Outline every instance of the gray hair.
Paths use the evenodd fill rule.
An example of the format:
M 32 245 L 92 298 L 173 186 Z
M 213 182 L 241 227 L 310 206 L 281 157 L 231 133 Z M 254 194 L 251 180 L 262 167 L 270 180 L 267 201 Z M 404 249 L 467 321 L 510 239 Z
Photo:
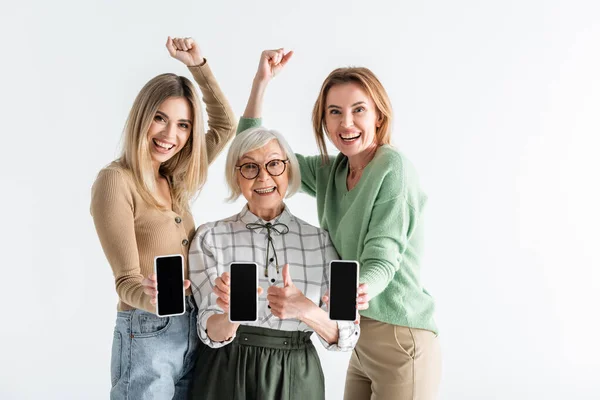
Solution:
M 239 160 L 247 153 L 258 149 L 264 146 L 273 139 L 277 141 L 283 152 L 285 157 L 289 159 L 288 188 L 286 198 L 289 198 L 299 190 L 301 182 L 301 178 L 299 164 L 294 153 L 285 139 L 279 132 L 261 127 L 248 129 L 238 134 L 237 134 L 230 147 L 227 156 L 225 173 L 230 195 L 227 199 L 229 201 L 235 201 L 241 194 L 241 190 L 237 182 L 237 171 L 236 167 Z

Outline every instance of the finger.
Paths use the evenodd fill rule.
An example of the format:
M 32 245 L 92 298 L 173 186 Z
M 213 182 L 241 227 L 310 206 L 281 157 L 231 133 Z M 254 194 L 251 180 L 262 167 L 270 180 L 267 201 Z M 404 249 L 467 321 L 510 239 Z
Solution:
M 221 278 L 226 285 L 229 286 L 230 284 L 230 274 L 228 272 L 224 272 L 221 276 Z
M 215 286 L 219 288 L 223 293 L 229 294 L 230 292 L 230 286 L 224 282 L 221 278 L 217 278 L 215 282 Z
M 184 289 L 188 289 L 191 285 L 191 281 L 187 279 L 185 279 L 184 282 Z
M 177 37 L 173 37 L 172 39 L 173 47 L 176 51 L 179 51 L 180 50 L 178 42 L 178 38 Z
M 293 286 L 293 284 L 289 269 L 289 264 L 285 264 L 283 268 L 282 275 L 284 287 Z
M 270 286 L 267 291 L 267 292 L 269 295 L 280 296 L 283 294 L 281 288 L 274 286 Z
M 213 293 L 219 298 L 224 300 L 225 301 L 229 302 L 229 298 L 230 299 L 228 294 L 222 291 L 217 287 L 213 287 Z
M 187 44 L 186 38 L 181 38 L 181 42 L 182 48 L 184 51 L 188 51 L 189 50 L 189 46 Z
M 176 38 L 175 41 L 175 45 L 178 51 L 184 51 L 183 42 L 182 38 Z
M 269 50 L 271 51 L 267 51 L 267 60 L 268 60 L 270 64 L 277 65 L 278 61 L 278 52 L 275 50 Z
M 152 297 L 156 297 L 158 292 L 157 291 L 156 289 L 146 286 L 143 288 L 143 292 L 148 295 Z
M 174 46 L 172 38 L 169 36 L 167 40 L 166 46 L 169 52 L 169 53 L 173 58 L 176 54 L 176 50 Z
M 367 302 L 362 303 L 358 303 L 358 301 L 356 307 L 358 310 L 364 310 L 368 309 L 369 305 L 368 300 Z
M 323 302 L 324 303 L 328 304 L 329 298 L 327 295 L 323 295 L 321 299 Z
M 229 303 L 224 301 L 221 299 L 217 299 L 217 305 L 226 312 L 228 312 L 229 308 Z
M 362 283 L 364 284 L 360 284 L 357 291 L 358 291 L 359 294 L 363 294 L 368 293 L 368 284 Z
M 281 67 L 284 67 L 291 58 L 292 57 L 294 53 L 293 51 L 289 51 L 288 53 L 283 56 L 280 63 Z
M 193 39 L 188 37 L 189 38 L 185 38 L 184 43 L 185 41 L 185 44 L 188 49 L 192 49 L 194 46 L 194 41 Z
M 362 294 L 357 297 L 357 303 L 368 303 L 369 299 L 369 298 L 368 294 Z
M 149 277 L 143 279 L 142 284 L 145 288 L 146 286 L 149 287 L 155 288 L 157 287 L 157 283 L 156 280 L 150 278 L 154 275 L 150 275 Z
M 277 309 L 273 308 L 271 308 L 270 311 L 272 315 L 276 317 L 281 319 L 281 311 Z
M 150 302 L 151 304 L 155 306 L 157 302 L 157 298 L 155 297 L 151 297 Z
M 261 55 L 261 57 L 265 59 L 270 60 L 273 58 L 276 53 L 276 50 L 264 50 Z
M 258 287 L 257 290 L 257 292 L 259 296 L 263 294 L 264 291 L 262 287 Z
M 281 305 L 282 302 L 281 301 L 277 296 L 268 295 L 267 298 L 268 304 L 272 306 L 270 307 L 276 306 L 276 307 Z
M 277 51 L 278 64 L 280 64 L 282 62 L 284 55 L 285 57 L 285 52 L 284 48 L 279 48 Z

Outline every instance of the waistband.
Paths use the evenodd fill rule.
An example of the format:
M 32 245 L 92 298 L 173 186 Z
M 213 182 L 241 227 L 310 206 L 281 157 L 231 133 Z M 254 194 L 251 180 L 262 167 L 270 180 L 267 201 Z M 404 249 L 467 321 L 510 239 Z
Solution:
M 251 326 L 239 325 L 236 336 L 233 342 L 242 345 L 258 346 L 262 347 L 282 349 L 298 349 L 313 345 L 310 339 L 313 332 L 292 331 L 288 331 L 273 329 Z

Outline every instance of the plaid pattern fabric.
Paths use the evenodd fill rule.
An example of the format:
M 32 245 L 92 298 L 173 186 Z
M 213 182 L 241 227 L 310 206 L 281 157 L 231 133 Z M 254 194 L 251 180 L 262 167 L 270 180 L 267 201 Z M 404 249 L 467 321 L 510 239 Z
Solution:
M 189 250 L 189 277 L 192 283 L 192 292 L 199 307 L 198 316 L 198 335 L 203 342 L 213 348 L 221 347 L 231 342 L 233 338 L 224 342 L 214 342 L 207 336 L 206 325 L 208 317 L 224 312 L 216 303 L 217 298 L 212 291 L 216 278 L 229 271 L 229 265 L 233 262 L 257 262 L 259 273 L 259 283 L 265 293 L 270 285 L 283 286 L 281 270 L 285 264 L 289 264 L 291 278 L 295 286 L 299 288 L 306 297 L 325 310 L 327 305 L 321 303 L 321 298 L 329 288 L 329 261 L 339 259 L 326 231 L 302 221 L 291 214 L 287 206 L 281 214 L 273 221 L 264 221 L 255 215 L 245 206 L 240 213 L 226 219 L 201 225 L 197 230 Z M 254 323 L 243 323 L 245 325 L 290 331 L 313 331 L 308 325 L 296 319 L 280 319 L 271 314 L 265 294 L 259 296 L 258 311 L 258 321 Z M 359 336 L 359 326 L 353 322 L 337 322 L 339 331 L 338 343 L 330 345 L 320 337 L 322 344 L 329 350 L 350 351 L 355 345 Z M 277 257 L 273 253 L 272 247 L 266 260 L 268 240 L 267 228 L 249 229 L 246 224 L 284 223 L 290 230 L 284 234 L 271 230 L 273 244 Z M 281 265 L 275 265 L 276 258 Z

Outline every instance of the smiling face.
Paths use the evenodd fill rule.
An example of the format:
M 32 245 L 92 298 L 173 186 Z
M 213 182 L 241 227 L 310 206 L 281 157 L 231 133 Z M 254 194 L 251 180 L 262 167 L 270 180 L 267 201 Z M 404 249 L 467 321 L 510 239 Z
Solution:
M 277 140 L 273 139 L 261 148 L 246 153 L 238 160 L 237 167 L 247 163 L 253 163 L 259 166 L 260 170 L 258 176 L 253 179 L 247 179 L 243 177 L 240 171 L 237 172 L 237 182 L 244 198 L 247 200 L 250 211 L 264 220 L 271 220 L 280 214 L 284 208 L 283 200 L 287 192 L 288 184 L 288 167 L 280 176 L 271 176 L 266 170 L 265 165 L 275 160 L 286 160 L 286 155 L 281 148 Z M 272 169 L 277 167 L 276 163 L 271 163 Z
M 381 124 L 376 107 L 372 98 L 356 83 L 345 83 L 332 86 L 327 94 L 325 105 L 325 125 L 330 139 L 337 149 L 349 158 L 356 155 L 376 145 L 376 130 Z
M 192 127 L 192 110 L 187 100 L 182 97 L 170 97 L 163 102 L 159 107 L 153 119 L 147 135 L 149 149 L 154 166 L 158 169 L 159 165 L 167 161 L 180 151 L 185 145 L 191 133 Z

